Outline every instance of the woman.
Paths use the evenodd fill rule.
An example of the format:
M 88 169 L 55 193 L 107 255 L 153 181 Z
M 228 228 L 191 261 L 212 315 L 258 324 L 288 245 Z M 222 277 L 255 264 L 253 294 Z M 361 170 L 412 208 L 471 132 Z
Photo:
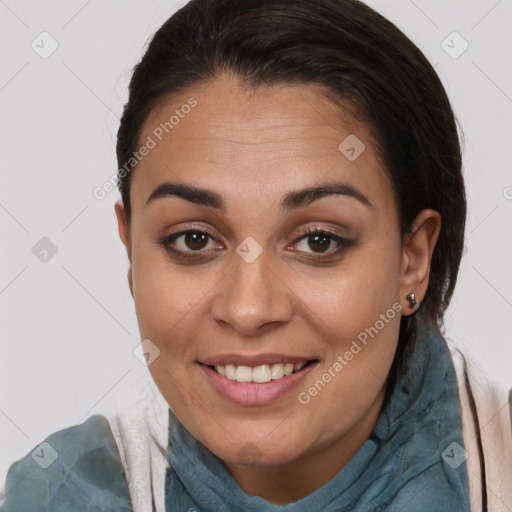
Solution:
M 155 35 L 134 73 L 118 136 L 119 187 L 122 198 L 115 206 L 120 235 L 130 261 L 128 280 L 135 304 L 142 342 L 141 348 L 157 390 L 116 418 L 93 417 L 81 425 L 56 433 L 8 472 L 4 510 L 184 510 L 234 511 L 510 510 L 511 435 L 506 401 L 489 391 L 475 394 L 460 355 L 440 335 L 443 314 L 453 293 L 463 245 L 466 208 L 459 142 L 452 109 L 439 79 L 421 52 L 389 21 L 356 0 L 193 0 L 171 17 Z M 34 462 L 47 459 L 49 452 L 57 454 L 46 468 Z

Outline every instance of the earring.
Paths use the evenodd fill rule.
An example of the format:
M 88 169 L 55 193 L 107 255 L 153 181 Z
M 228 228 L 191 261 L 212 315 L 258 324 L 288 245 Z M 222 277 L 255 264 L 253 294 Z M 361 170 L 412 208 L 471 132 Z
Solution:
M 417 303 L 417 301 L 414 293 L 412 293 L 408 295 L 407 294 L 406 299 L 409 301 L 410 305 L 409 307 L 412 309 Z

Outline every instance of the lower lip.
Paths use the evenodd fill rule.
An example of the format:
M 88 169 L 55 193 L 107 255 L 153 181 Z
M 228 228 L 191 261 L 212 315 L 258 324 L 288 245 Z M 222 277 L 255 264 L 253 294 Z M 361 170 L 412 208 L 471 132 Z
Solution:
M 243 383 L 231 380 L 221 375 L 206 365 L 199 363 L 200 368 L 202 369 L 211 385 L 224 397 L 231 401 L 241 405 L 247 405 L 252 406 L 269 404 L 281 398 L 289 393 L 301 383 L 307 375 L 319 362 L 315 362 L 309 364 L 296 373 L 265 383 Z

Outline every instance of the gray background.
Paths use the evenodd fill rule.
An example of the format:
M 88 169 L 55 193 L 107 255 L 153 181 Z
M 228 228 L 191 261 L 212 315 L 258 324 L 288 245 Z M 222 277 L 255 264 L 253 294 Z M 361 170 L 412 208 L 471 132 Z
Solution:
M 139 342 L 135 312 L 126 280 L 127 258 L 118 237 L 113 205 L 119 194 L 114 190 L 102 202 L 94 198 L 91 191 L 116 172 L 115 139 L 130 73 L 149 37 L 179 5 L 171 1 L 30 1 L 0 0 L 0 132 L 1 150 L 0 227 L 0 341 L 0 478 L 2 482 L 9 464 L 31 450 L 50 433 L 82 421 L 91 414 L 111 409 L 147 377 L 147 370 L 131 353 Z M 466 249 L 455 297 L 446 319 L 447 335 L 469 353 L 479 367 L 502 385 L 512 386 L 510 321 L 512 317 L 511 229 L 512 179 L 508 150 L 511 143 L 512 81 L 510 66 L 512 0 L 433 1 L 421 0 L 368 2 L 401 28 L 427 55 L 444 82 L 465 135 L 464 151 L 469 209 Z M 46 236 L 58 250 L 41 261 L 48 243 L 39 241 Z M 58 43 L 58 49 L 48 57 L 45 53 Z M 459 56 L 466 40 L 470 47 Z M 39 36 L 44 30 L 52 36 Z

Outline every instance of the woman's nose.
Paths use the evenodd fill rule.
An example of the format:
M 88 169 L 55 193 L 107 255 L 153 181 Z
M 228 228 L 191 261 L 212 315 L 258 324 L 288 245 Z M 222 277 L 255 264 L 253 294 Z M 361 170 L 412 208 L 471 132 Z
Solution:
M 221 282 L 219 291 L 215 298 L 212 310 L 213 318 L 220 323 L 229 324 L 233 329 L 242 334 L 256 336 L 271 325 L 280 325 L 289 322 L 293 315 L 293 303 L 291 291 L 272 263 L 266 251 L 262 251 L 253 244 L 247 245 L 240 244 L 235 255 L 232 269 Z

